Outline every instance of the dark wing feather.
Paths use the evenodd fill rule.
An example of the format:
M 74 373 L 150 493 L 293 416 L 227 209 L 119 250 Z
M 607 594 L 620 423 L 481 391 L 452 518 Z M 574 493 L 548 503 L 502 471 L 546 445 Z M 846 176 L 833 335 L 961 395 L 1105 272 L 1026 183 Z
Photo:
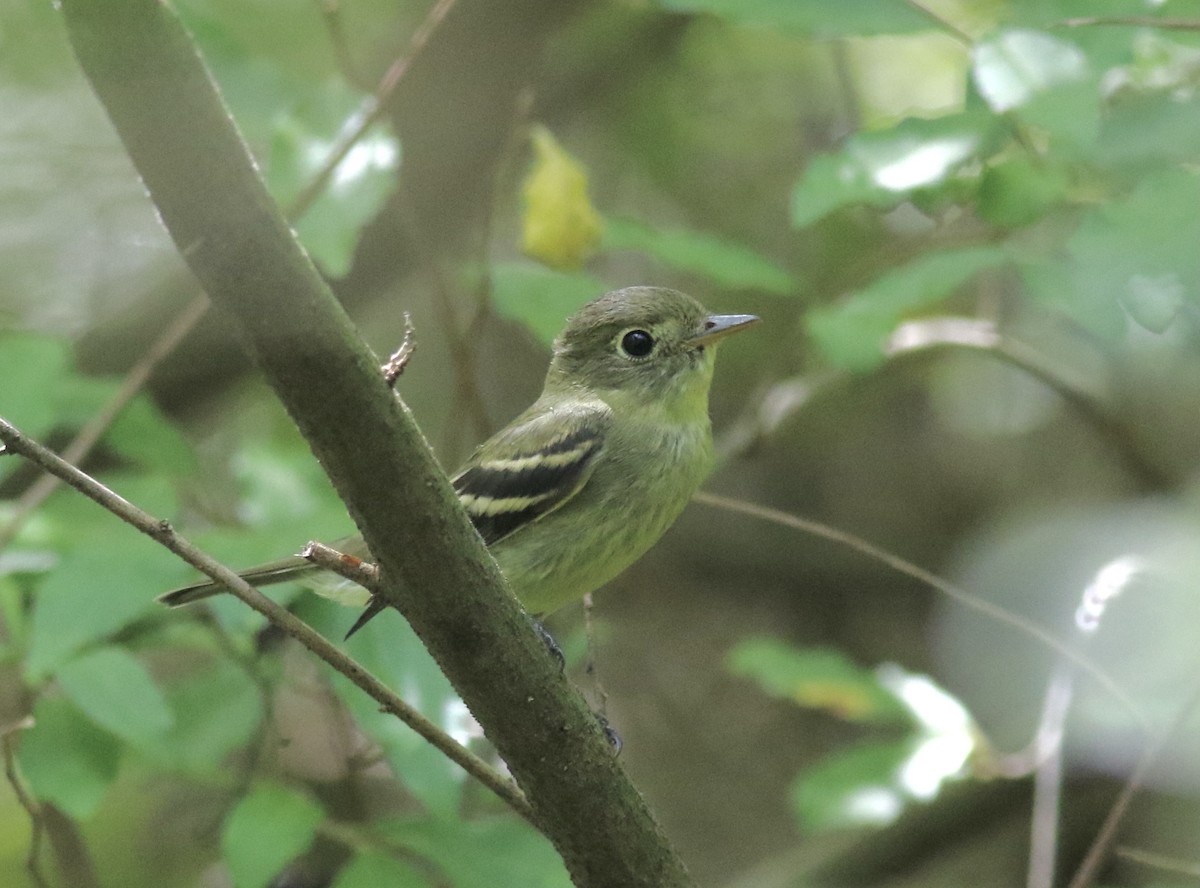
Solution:
M 472 521 L 487 544 L 493 544 L 563 505 L 584 485 L 604 444 L 609 418 L 607 407 L 601 407 L 564 413 L 546 412 L 537 414 L 524 423 L 516 423 L 487 443 L 452 481 Z

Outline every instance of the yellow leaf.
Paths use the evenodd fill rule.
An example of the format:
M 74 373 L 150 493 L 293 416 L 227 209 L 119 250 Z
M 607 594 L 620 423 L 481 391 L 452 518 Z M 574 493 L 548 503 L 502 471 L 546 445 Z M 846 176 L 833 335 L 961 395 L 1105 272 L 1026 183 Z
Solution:
M 826 710 L 837 716 L 850 721 L 856 721 L 870 713 L 873 707 L 873 701 L 861 688 L 847 682 L 814 680 L 797 683 L 793 693 L 794 699 L 802 705 L 812 708 Z
M 531 133 L 534 151 L 534 160 L 524 184 L 525 211 L 523 222 L 523 248 L 526 254 L 552 268 L 560 270 L 578 270 L 595 249 L 602 232 L 602 222 L 588 195 L 588 177 L 582 165 L 563 149 L 547 129 L 538 125 Z

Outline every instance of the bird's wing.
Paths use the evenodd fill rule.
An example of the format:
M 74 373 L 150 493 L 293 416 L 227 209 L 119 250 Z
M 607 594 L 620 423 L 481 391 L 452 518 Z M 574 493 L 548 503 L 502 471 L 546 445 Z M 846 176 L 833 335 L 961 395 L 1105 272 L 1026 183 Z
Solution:
M 451 481 L 461 501 L 486 544 L 491 545 L 558 508 L 571 499 L 586 483 L 604 446 L 612 418 L 608 406 L 600 404 L 533 410 L 487 441 Z

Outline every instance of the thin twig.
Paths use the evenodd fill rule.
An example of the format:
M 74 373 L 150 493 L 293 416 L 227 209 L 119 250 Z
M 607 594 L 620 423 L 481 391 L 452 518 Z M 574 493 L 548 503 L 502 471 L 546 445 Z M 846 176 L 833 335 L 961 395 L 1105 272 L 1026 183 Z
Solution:
M 339 0 L 316 0 L 332 44 L 335 59 L 344 76 L 349 83 L 364 90 L 369 87 L 369 82 L 358 69 L 350 50 L 341 16 L 341 8 Z
M 1200 862 L 1176 858 L 1128 846 L 1118 846 L 1114 851 L 1114 855 L 1123 859 L 1167 872 L 1196 878 L 1200 878 Z
M 381 367 L 385 380 L 390 388 L 394 388 L 399 377 L 404 371 L 407 366 L 416 347 L 415 330 L 409 313 L 405 312 L 403 316 L 404 322 L 404 334 L 402 342 L 398 348 Z
M 1130 697 L 1108 674 L 1089 658 L 1079 653 L 1043 628 L 994 604 L 971 594 L 946 580 L 852 534 L 778 510 L 741 500 L 701 491 L 693 497 L 694 501 L 721 509 L 747 515 L 824 539 L 850 548 L 866 557 L 925 584 L 962 605 L 983 614 L 991 619 L 1014 628 L 1075 664 L 1094 679 L 1125 707 L 1143 730 L 1148 729 L 1146 718 Z
M 375 594 L 378 590 L 379 582 L 379 570 L 377 565 L 341 552 L 330 546 L 316 541 L 310 541 L 303 548 L 299 554 L 323 569 L 333 572 Z
M 1158 18 L 1147 16 L 1096 16 L 1066 19 L 1053 24 L 1052 27 L 1120 26 L 1141 27 L 1148 27 L 1169 30 L 1200 30 L 1200 20 L 1196 19 L 1174 18 Z
M 289 217 L 301 214 L 311 206 L 324 189 L 334 172 L 351 149 L 382 116 L 388 100 L 437 27 L 454 4 L 455 0 L 438 0 L 412 35 L 405 54 L 395 59 L 378 83 L 374 93 L 363 102 L 356 113 L 348 119 L 342 133 L 319 170 L 292 203 L 288 211 Z
M 1037 758 L 1034 779 L 1033 809 L 1030 824 L 1030 851 L 1026 888 L 1050 888 L 1053 884 L 1059 834 L 1058 827 L 1062 788 L 1063 764 L 1063 743 L 1066 720 L 1072 698 L 1075 672 L 1071 665 L 1060 662 L 1055 669 L 1048 685 L 1034 743 Z
M 5 451 L 23 456 L 50 472 L 127 523 L 144 533 L 226 588 L 234 595 L 338 671 L 380 704 L 382 709 L 394 715 L 490 789 L 525 819 L 534 822 L 532 808 L 519 788 L 441 730 L 364 668 L 293 614 L 262 594 L 231 570 L 203 552 L 173 530 L 168 522 L 156 519 L 23 434 L 0 417 L 0 437 Z
M 1070 882 L 1068 888 L 1087 888 L 1094 880 L 1108 849 L 1116 838 L 1117 831 L 1134 798 L 1144 785 L 1147 777 L 1166 745 L 1184 726 L 1200 702 L 1200 683 L 1196 683 L 1171 722 L 1160 735 L 1148 744 L 1137 764 L 1107 816 L 1078 870 Z
M 0 751 L 3 755 L 5 776 L 18 802 L 28 815 L 31 828 L 30 846 L 26 859 L 26 867 L 34 884 L 40 888 L 49 888 L 49 884 L 41 870 L 40 853 L 44 829 L 44 824 L 41 806 L 26 790 L 23 782 L 17 774 L 13 739 L 17 732 L 34 726 L 32 716 L 27 716 L 19 721 L 0 730 Z
M 905 0 L 908 6 L 936 24 L 940 28 L 969 48 L 974 46 L 974 38 L 941 15 L 917 0 Z

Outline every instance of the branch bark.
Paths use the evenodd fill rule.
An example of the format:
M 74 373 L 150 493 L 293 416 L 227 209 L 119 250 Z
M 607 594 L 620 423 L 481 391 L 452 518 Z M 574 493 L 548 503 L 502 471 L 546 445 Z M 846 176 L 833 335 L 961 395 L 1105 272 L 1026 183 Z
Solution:
M 167 6 L 154 0 L 63 0 L 61 5 L 74 51 L 137 167 L 173 240 L 214 304 L 227 315 L 246 348 L 299 427 L 335 485 L 381 567 L 384 595 L 396 603 L 453 683 L 526 792 L 541 828 L 562 856 L 577 886 L 680 886 L 693 884 L 642 800 L 619 765 L 594 716 L 551 659 L 475 533 L 406 407 L 386 386 L 372 356 L 310 262 L 256 174 L 250 156 L 185 31 Z

